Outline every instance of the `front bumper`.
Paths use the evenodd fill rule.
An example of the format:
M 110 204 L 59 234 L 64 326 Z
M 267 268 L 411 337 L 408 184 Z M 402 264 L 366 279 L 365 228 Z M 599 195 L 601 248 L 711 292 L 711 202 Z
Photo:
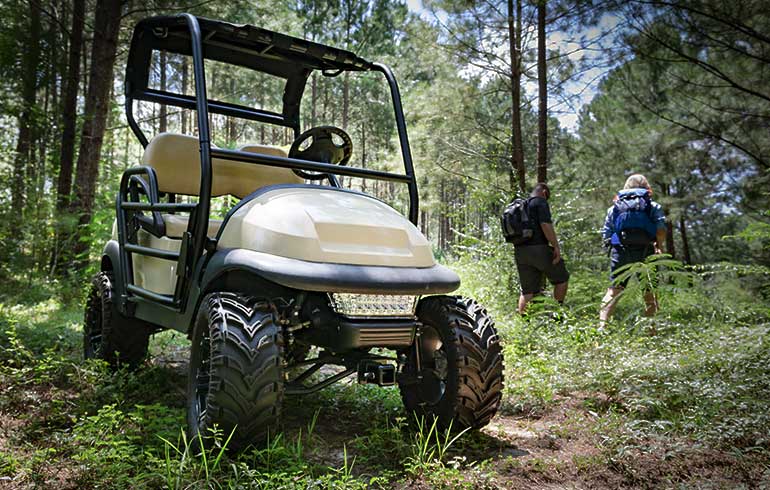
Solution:
M 326 263 L 313 262 L 290 258 L 244 249 L 219 249 L 211 258 L 206 267 L 204 284 L 224 273 L 240 270 L 250 271 L 280 285 L 299 290 L 333 293 L 340 292 L 371 294 L 397 294 L 420 295 L 449 293 L 456 290 L 460 284 L 460 277 L 449 269 L 438 264 L 431 267 L 420 268 L 414 267 L 395 267 Z

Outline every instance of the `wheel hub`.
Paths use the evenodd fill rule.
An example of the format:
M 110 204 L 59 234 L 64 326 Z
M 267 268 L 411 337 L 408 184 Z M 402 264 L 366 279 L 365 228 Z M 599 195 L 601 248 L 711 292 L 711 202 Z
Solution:
M 446 382 L 448 374 L 448 364 L 447 355 L 442 341 L 437 330 L 429 326 L 424 326 L 420 336 L 420 349 L 421 369 L 418 376 L 419 382 L 419 395 L 422 401 L 427 404 L 433 405 L 438 403 L 444 395 L 446 388 Z

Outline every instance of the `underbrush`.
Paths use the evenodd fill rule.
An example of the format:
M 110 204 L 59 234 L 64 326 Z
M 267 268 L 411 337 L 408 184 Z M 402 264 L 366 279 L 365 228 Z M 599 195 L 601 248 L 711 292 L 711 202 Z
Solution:
M 286 399 L 283 430 L 267 443 L 237 455 L 224 451 L 229 434 L 217 434 L 218 445 L 202 454 L 183 435 L 188 342 L 181 333 L 165 332 L 153 337 L 150 361 L 140 370 L 111 372 L 102 362 L 82 361 L 81 306 L 61 304 L 58 288 L 38 281 L 35 287 L 6 286 L 0 305 L 0 477 L 20 488 L 39 486 L 60 488 L 371 488 L 414 485 L 432 488 L 497 488 L 502 474 L 518 471 L 536 480 L 549 472 L 564 475 L 566 463 L 538 456 L 496 463 L 511 436 L 501 427 L 481 433 L 463 433 L 457 440 L 421 421 L 407 420 L 397 390 L 343 383 L 308 397 Z M 654 318 L 644 318 L 640 287 L 634 279 L 618 306 L 615 322 L 600 330 L 596 316 L 607 277 L 587 267 L 574 269 L 567 303 L 563 308 L 546 298 L 533 304 L 526 319 L 514 314 L 517 286 L 506 258 L 500 263 L 490 254 L 452 264 L 463 276 L 463 294 L 477 298 L 492 311 L 503 339 L 506 375 L 502 412 L 510 418 L 536 421 L 573 399 L 581 404 L 567 426 L 552 429 L 559 441 L 587 435 L 599 453 L 577 454 L 569 460 L 579 474 L 611 471 L 624 475 L 633 484 L 640 455 L 655 455 L 658 464 L 697 450 L 762 461 L 770 468 L 770 344 L 770 310 L 758 291 L 768 283 L 763 271 L 735 270 L 725 266 L 665 275 L 659 290 L 661 312 Z
M 234 455 L 227 450 L 228 434 L 215 434 L 216 446 L 202 453 L 184 434 L 187 340 L 176 332 L 164 332 L 152 338 L 150 360 L 141 370 L 112 372 L 104 362 L 82 360 L 81 307 L 61 304 L 54 287 L 41 284 L 34 296 L 6 289 L 0 308 L 0 480 L 20 488 L 47 486 L 54 488 L 325 488 L 380 488 L 401 480 L 430 478 L 440 480 L 457 469 L 445 463 L 453 460 L 452 446 L 457 444 L 455 436 L 440 431 L 424 421 L 407 421 L 397 390 L 348 383 L 337 385 L 312 397 L 286 399 L 284 410 L 284 430 L 262 445 Z
M 505 343 L 506 369 L 505 410 L 511 414 L 538 415 L 571 394 L 584 393 L 586 408 L 601 418 L 597 432 L 610 458 L 631 448 L 650 450 L 662 438 L 683 438 L 691 445 L 732 452 L 770 454 L 770 307 L 763 295 L 770 280 L 768 270 L 724 264 L 689 270 L 665 258 L 653 258 L 629 271 L 632 279 L 617 308 L 614 321 L 605 328 L 599 328 L 598 309 L 608 282 L 607 273 L 584 266 L 573 269 L 568 298 L 563 308 L 545 296 L 532 304 L 525 319 L 513 313 L 518 292 L 512 258 L 512 249 L 504 259 L 501 251 L 461 258 L 455 267 L 463 271 L 465 293 L 472 294 L 484 283 L 485 300 L 492 311 Z M 654 318 L 644 318 L 643 279 L 652 271 L 660 278 L 656 289 L 661 310 Z

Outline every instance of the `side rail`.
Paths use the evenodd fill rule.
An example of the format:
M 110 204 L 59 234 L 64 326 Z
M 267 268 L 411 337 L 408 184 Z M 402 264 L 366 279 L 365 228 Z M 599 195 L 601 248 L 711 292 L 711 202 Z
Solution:
M 160 203 L 156 174 L 154 169 L 148 166 L 131 167 L 123 173 L 117 198 L 116 209 L 120 267 L 124 294 L 120 299 L 120 309 L 125 313 L 134 297 L 140 297 L 176 309 L 180 309 L 179 286 L 174 295 L 159 294 L 134 284 L 132 254 L 138 254 L 178 262 L 178 271 L 186 271 L 186 253 L 187 247 L 183 244 L 180 252 L 159 249 L 140 245 L 137 240 L 139 228 L 144 224 L 156 230 L 162 229 L 161 212 L 183 212 L 192 213 L 197 209 L 198 203 Z M 152 213 L 152 219 L 141 215 L 146 211 Z M 140 194 L 146 195 L 148 202 L 141 202 Z

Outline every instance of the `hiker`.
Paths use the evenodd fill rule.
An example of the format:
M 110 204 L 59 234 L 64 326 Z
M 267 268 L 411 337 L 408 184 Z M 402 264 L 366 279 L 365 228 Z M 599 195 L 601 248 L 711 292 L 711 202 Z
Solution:
M 666 237 L 666 225 L 662 207 L 651 199 L 652 191 L 646 178 L 640 174 L 634 174 L 627 178 L 623 189 L 615 196 L 613 205 L 608 210 L 602 232 L 604 244 L 609 248 L 611 264 L 611 283 L 603 299 L 600 314 L 600 327 L 604 327 L 612 316 L 619 295 L 627 285 L 628 279 L 617 281 L 616 270 L 628 264 L 644 261 L 648 256 L 661 253 L 661 247 Z M 658 303 L 654 291 L 647 289 L 644 294 L 646 306 L 645 316 L 652 316 L 658 311 Z
M 507 241 L 514 243 L 515 259 L 520 280 L 521 290 L 518 305 L 518 313 L 524 313 L 528 302 L 535 296 L 542 293 L 544 275 L 554 286 L 553 298 L 559 303 L 563 303 L 567 293 L 569 275 L 562 257 L 552 221 L 548 200 L 550 196 L 549 187 L 544 183 L 538 183 L 527 200 L 515 199 L 511 206 L 518 206 L 522 213 L 516 216 L 521 223 L 516 226 L 525 228 L 519 231 L 518 237 L 511 239 L 505 231 Z

